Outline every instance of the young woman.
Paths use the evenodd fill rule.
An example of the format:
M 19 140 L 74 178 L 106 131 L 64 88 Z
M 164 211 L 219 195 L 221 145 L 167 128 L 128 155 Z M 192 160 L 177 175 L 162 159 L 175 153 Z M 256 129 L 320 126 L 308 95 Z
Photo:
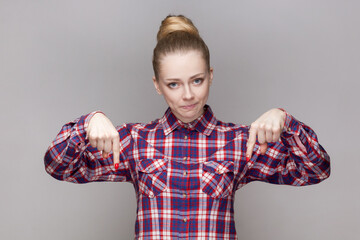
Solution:
M 216 119 L 210 107 L 206 104 L 213 77 L 213 70 L 210 66 L 209 50 L 190 19 L 180 16 L 167 16 L 163 21 L 157 36 L 158 42 L 154 50 L 153 60 L 154 74 L 153 81 L 157 92 L 162 95 L 169 106 L 163 117 L 147 124 L 125 124 L 116 128 L 102 112 L 93 112 L 65 125 L 49 148 L 45 156 L 46 171 L 56 179 L 79 183 L 85 183 L 95 181 L 131 181 L 135 188 L 137 199 L 136 239 L 237 239 L 235 228 L 233 205 L 235 191 L 249 182 L 256 181 L 300 186 L 318 183 L 328 177 L 330 173 L 329 156 L 318 142 L 313 130 L 282 109 L 272 109 L 262 115 L 250 126 L 226 123 Z

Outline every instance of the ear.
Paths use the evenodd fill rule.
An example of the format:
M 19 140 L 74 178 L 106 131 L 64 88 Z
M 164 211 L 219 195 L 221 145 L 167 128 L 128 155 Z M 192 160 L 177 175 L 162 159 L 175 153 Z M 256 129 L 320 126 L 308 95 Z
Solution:
M 211 86 L 213 79 L 213 70 L 212 66 L 209 70 L 210 75 L 209 82 Z
M 161 95 L 162 94 L 160 88 L 159 89 L 159 84 L 155 76 L 154 75 L 152 79 L 156 90 L 159 95 Z

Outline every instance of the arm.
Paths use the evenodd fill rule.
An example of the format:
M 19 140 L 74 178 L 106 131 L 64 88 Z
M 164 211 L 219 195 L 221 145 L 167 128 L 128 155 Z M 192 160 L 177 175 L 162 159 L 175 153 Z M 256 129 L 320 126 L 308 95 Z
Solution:
M 108 147 L 102 147 L 103 152 L 99 151 L 96 147 L 97 142 L 92 139 L 90 144 L 89 138 L 87 132 L 90 121 L 98 112 L 94 112 L 81 117 L 72 122 L 65 124 L 55 139 L 48 148 L 44 158 L 45 168 L 48 173 L 56 179 L 61 180 L 78 183 L 85 183 L 93 181 L 131 181 L 127 156 L 127 152 L 131 145 L 132 140 L 130 135 L 125 126 L 117 128 L 118 136 L 121 140 L 117 152 L 118 159 L 120 158 L 119 168 L 115 171 L 112 156 L 108 154 L 110 151 Z M 113 156 L 115 159 L 116 155 L 114 150 Z
M 329 177 L 330 173 L 330 157 L 319 143 L 316 134 L 312 129 L 296 119 L 285 111 L 280 112 L 279 108 L 268 111 L 276 112 L 277 116 L 275 121 L 268 115 L 266 121 L 263 116 L 253 123 L 249 131 L 248 147 L 247 152 L 247 165 L 246 182 L 257 180 L 278 184 L 283 184 L 300 186 L 305 185 L 315 184 Z M 280 126 L 280 133 L 277 132 L 277 126 Z M 269 119 L 272 119 L 272 124 L 269 125 Z M 278 141 L 274 141 L 279 136 Z

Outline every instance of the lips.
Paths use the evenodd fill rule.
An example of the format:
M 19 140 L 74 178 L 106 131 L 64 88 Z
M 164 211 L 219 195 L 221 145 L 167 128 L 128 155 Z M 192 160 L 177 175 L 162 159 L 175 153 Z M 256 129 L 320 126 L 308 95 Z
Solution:
M 196 104 L 192 104 L 190 105 L 189 105 L 184 106 L 180 107 L 186 110 L 190 110 L 194 108 L 195 108 Z

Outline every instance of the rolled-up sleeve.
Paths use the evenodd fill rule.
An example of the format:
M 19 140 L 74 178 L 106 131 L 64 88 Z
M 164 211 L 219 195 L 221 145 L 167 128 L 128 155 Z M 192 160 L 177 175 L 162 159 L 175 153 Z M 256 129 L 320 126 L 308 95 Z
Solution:
M 98 110 L 89 114 L 82 116 L 75 120 L 64 125 L 56 137 L 47 150 L 44 158 L 45 170 L 53 177 L 59 180 L 77 183 L 84 183 L 96 181 L 132 181 L 128 162 L 127 153 L 132 144 L 132 138 L 127 128 L 126 124 L 116 128 L 120 137 L 120 160 L 119 169 L 115 170 L 112 158 L 112 151 L 108 158 L 103 158 L 101 152 L 91 146 L 86 138 L 86 128 L 91 118 Z
M 300 186 L 315 184 L 322 181 L 330 176 L 330 158 L 324 148 L 320 145 L 316 134 L 310 127 L 297 120 L 291 115 L 285 111 L 286 114 L 284 128 L 279 142 L 268 144 L 268 148 L 265 154 L 260 154 L 260 146 L 258 142 L 256 143 L 253 155 L 247 164 L 247 170 L 245 180 L 248 182 L 257 180 L 277 184 L 282 184 Z

